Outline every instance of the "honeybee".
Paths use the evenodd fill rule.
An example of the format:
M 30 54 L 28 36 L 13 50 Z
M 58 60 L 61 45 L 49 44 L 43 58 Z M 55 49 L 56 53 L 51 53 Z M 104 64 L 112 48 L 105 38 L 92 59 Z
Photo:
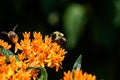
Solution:
M 17 43 L 18 41 L 18 36 L 15 32 L 15 31 L 18 26 L 18 23 L 13 29 L 13 30 L 8 32 L 8 33 L 5 31 L 0 32 L 3 34 L 6 34 L 10 40 L 14 43 Z
M 57 44 L 60 45 L 62 47 L 64 47 L 66 42 L 66 37 L 65 39 L 64 34 L 58 31 L 53 32 L 50 36 L 52 37 L 52 41 L 55 42 L 59 43 Z

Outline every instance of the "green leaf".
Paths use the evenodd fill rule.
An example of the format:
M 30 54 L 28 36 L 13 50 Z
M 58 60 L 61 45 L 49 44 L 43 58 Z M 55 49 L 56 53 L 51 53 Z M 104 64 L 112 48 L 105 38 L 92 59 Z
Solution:
M 40 80 L 47 80 L 48 76 L 46 69 L 42 67 L 30 67 L 27 69 L 39 70 L 40 74 L 41 74 L 39 78 L 37 79 Z
M 77 70 L 81 69 L 82 57 L 82 55 L 80 55 L 75 62 L 72 69 L 72 80 L 74 80 L 74 75 L 73 71 L 76 70 Z
M 9 50 L 0 45 L 0 54 L 7 56 L 6 57 L 6 63 L 7 63 L 11 62 L 9 60 L 9 56 L 15 56 L 14 53 L 13 53 Z
M 14 53 L 0 45 L 0 54 L 2 54 L 6 56 L 11 56 L 9 55 L 14 56 Z
M 75 62 L 73 66 L 73 69 L 71 70 L 79 70 L 81 67 L 82 59 L 82 55 L 80 55 Z

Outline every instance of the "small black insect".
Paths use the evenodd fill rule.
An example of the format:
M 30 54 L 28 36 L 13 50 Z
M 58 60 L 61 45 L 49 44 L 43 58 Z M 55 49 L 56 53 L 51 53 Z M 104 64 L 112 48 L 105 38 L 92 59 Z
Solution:
M 59 46 L 64 47 L 66 43 L 66 37 L 65 39 L 64 34 L 58 31 L 53 32 L 50 36 L 52 37 L 53 42 L 59 43 L 57 44 L 59 45 L 61 45 Z

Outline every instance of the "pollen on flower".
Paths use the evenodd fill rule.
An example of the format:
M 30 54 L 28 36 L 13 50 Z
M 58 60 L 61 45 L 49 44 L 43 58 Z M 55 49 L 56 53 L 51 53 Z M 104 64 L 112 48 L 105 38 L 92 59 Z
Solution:
M 9 43 L 5 42 L 3 42 L 5 41 L 0 39 L 0 45 L 7 49 L 10 49 L 11 47 L 12 46 L 7 44 Z
M 87 74 L 86 72 L 84 73 L 83 74 L 82 70 L 75 70 L 72 72 L 73 71 L 64 72 L 64 75 L 63 80 L 96 80 L 96 76 L 94 74 L 92 77 L 92 74 Z

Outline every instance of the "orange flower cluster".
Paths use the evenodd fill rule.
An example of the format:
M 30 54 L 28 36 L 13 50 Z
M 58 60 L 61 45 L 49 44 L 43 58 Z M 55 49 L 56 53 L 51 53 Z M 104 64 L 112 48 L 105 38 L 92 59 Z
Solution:
M 36 70 L 32 70 L 32 69 L 27 70 L 28 66 L 28 64 L 27 64 L 22 61 L 20 61 L 16 62 L 16 57 L 15 56 L 13 57 L 14 56 L 9 56 L 10 63 L 8 65 L 5 60 L 6 60 L 6 57 L 4 55 L 0 55 L 0 80 L 29 80 L 33 79 L 36 80 L 37 72 Z
M 96 76 L 93 76 L 90 74 L 85 73 L 87 72 L 83 73 L 82 74 L 82 70 L 75 70 L 72 72 L 68 71 L 68 73 L 64 72 L 64 75 L 63 80 L 96 80 Z
M 64 59 L 66 53 L 67 53 L 64 48 L 63 50 L 57 43 L 52 41 L 52 38 L 48 36 L 48 35 L 43 38 L 40 32 L 33 32 L 33 39 L 30 39 L 30 32 L 28 32 L 23 33 L 23 35 L 24 39 L 19 43 L 17 41 L 15 44 L 15 51 L 16 53 L 19 48 L 21 50 L 20 54 L 19 52 L 16 59 L 16 56 L 10 56 L 8 57 L 4 55 L 0 53 L 0 80 L 37 80 L 38 78 L 37 79 L 38 74 L 38 70 L 29 69 L 29 67 L 42 67 L 47 66 L 51 68 L 55 67 L 57 72 L 60 67 L 61 69 L 62 62 Z M 82 70 L 75 70 L 71 72 L 69 70 L 68 73 L 64 72 L 64 75 L 63 80 L 96 80 L 96 76 L 92 76 L 91 74 L 83 73 L 82 74 Z M 3 40 L 0 39 L 0 46 L 2 46 L 7 49 L 10 49 L 11 47 L 11 45 L 7 45 L 9 44 Z M 6 59 L 8 58 L 9 62 L 10 63 L 6 63 Z
M 25 62 L 27 62 L 29 66 L 34 67 L 42 67 L 47 66 L 51 68 L 56 67 L 56 70 L 57 72 L 60 66 L 61 68 L 62 62 L 64 59 L 66 52 L 65 50 L 60 47 L 60 45 L 59 45 L 55 42 L 52 41 L 51 37 L 45 36 L 45 38 L 43 39 L 41 34 L 39 33 L 41 32 L 36 33 L 38 32 L 33 32 L 33 39 L 30 39 L 30 32 L 27 33 L 26 31 L 25 33 L 23 33 L 24 38 L 25 39 L 21 40 L 20 44 L 20 48 L 22 51 L 22 53 L 18 54 L 18 58 L 21 60 L 25 60 Z
M 6 63 L 6 59 L 7 57 L 6 56 L 1 54 L 1 51 L 0 54 L 0 80 L 29 80 L 33 79 L 36 80 L 37 78 L 38 72 L 37 74 L 38 70 L 33 70 L 31 69 L 27 70 L 28 66 L 28 64 L 24 62 L 19 59 L 19 61 L 16 61 L 16 57 L 14 56 L 10 56 L 8 57 L 10 62 L 9 64 Z M 10 49 L 11 47 L 11 45 L 7 45 L 9 44 L 3 40 L 0 39 L 0 46 L 2 46 L 7 49 Z
M 12 46 L 7 44 L 9 43 L 5 42 L 3 42 L 5 41 L 0 39 L 0 45 L 7 49 L 10 49 L 11 47 Z
M 33 39 L 30 39 L 30 32 L 28 32 L 23 33 L 23 35 L 24 39 L 19 43 L 17 42 L 16 44 L 20 46 L 15 46 L 15 51 L 16 53 L 19 48 L 22 51 L 17 55 L 18 58 L 15 57 L 17 56 L 10 56 L 9 57 L 10 64 L 6 63 L 6 58 L 8 57 L 4 56 L 6 55 L 0 54 L 0 80 L 32 80 L 30 79 L 35 80 L 37 79 L 38 71 L 39 70 L 27 69 L 30 67 L 42 67 L 47 66 L 51 68 L 56 67 L 56 71 L 58 71 L 58 70 L 61 66 L 62 65 L 62 61 L 64 60 L 65 55 L 67 52 L 63 49 L 55 42 L 52 41 L 51 37 L 45 36 L 45 37 L 43 40 L 42 35 L 41 36 L 40 32 L 36 33 L 38 32 L 33 32 Z M 0 39 L 0 45 L 7 49 L 10 49 L 11 47 L 11 45 L 7 45 L 9 44 L 3 40 Z

